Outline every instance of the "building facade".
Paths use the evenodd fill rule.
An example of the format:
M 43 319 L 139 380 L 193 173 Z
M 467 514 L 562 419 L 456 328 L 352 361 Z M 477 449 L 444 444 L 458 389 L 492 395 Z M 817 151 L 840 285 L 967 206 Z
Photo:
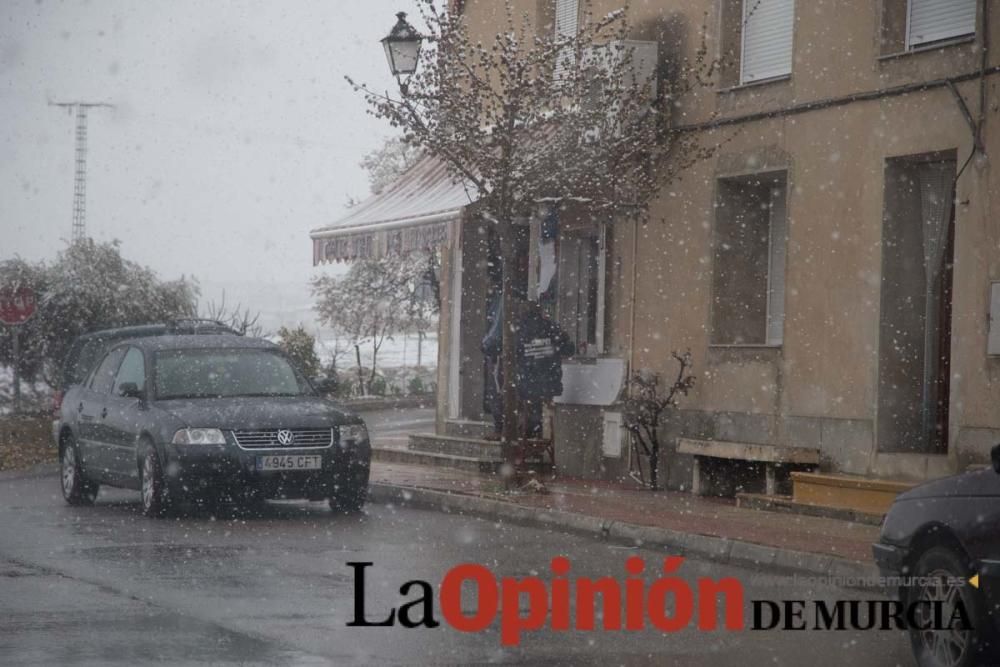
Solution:
M 1000 13 L 983 0 L 844 0 L 840 3 L 787 0 L 665 0 L 630 4 L 628 18 L 638 42 L 655 43 L 661 92 L 684 60 L 694 61 L 702 41 L 721 66 L 711 82 L 676 99 L 672 123 L 717 150 L 662 188 L 645 223 L 604 219 L 567 207 L 529 222 L 523 235 L 529 297 L 541 298 L 552 285 L 553 312 L 577 343 L 578 355 L 564 364 L 566 390 L 555 407 L 554 429 L 559 470 L 577 476 L 620 478 L 636 463 L 618 425 L 626 376 L 633 370 L 651 370 L 668 377 L 675 371 L 671 352 L 691 350 L 698 382 L 665 427 L 662 468 L 674 488 L 691 483 L 690 461 L 672 448 L 678 437 L 819 449 L 824 470 L 874 477 L 930 479 L 988 460 L 990 447 L 1000 441 L 1000 331 L 991 334 L 991 319 L 1000 315 L 1000 215 L 1000 176 L 991 167 L 1000 154 Z M 438 432 L 463 433 L 487 418 L 483 411 L 484 361 L 478 350 L 491 300 L 489 226 L 469 203 L 441 237 L 444 259 L 439 364 Z M 516 12 L 533 18 L 539 31 L 574 31 L 587 10 L 600 17 L 622 5 L 612 0 L 511 0 Z M 468 0 L 457 4 L 475 37 L 486 41 L 504 22 L 503 2 Z

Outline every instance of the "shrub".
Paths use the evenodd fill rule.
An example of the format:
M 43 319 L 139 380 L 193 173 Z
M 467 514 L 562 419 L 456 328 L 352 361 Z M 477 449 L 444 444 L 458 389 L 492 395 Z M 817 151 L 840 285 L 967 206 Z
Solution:
M 414 376 L 408 383 L 408 393 L 411 395 L 421 395 L 427 392 L 422 379 L 418 376 Z

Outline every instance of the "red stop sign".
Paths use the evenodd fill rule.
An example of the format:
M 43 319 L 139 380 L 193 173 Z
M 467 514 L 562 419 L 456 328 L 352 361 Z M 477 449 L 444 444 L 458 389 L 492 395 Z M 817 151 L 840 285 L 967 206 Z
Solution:
M 27 287 L 8 288 L 0 288 L 0 322 L 9 325 L 15 325 L 24 323 L 34 314 L 36 307 L 36 297 L 34 291 Z

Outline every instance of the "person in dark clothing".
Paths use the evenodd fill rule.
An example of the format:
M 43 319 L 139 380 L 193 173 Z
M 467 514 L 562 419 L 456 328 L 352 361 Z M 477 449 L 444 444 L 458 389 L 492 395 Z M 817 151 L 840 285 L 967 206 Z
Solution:
M 487 377 L 484 394 L 484 411 L 490 412 L 494 423 L 494 437 L 498 438 L 502 431 L 503 407 L 502 388 L 502 379 L 500 375 L 500 346 L 493 341 L 501 341 L 502 311 L 502 298 L 498 291 L 490 307 L 487 322 L 487 332 L 481 344 L 481 349 L 485 356 Z
M 552 320 L 536 302 L 524 302 L 521 307 L 516 340 L 517 372 L 514 380 L 523 408 L 523 432 L 526 437 L 538 437 L 541 433 L 541 409 L 543 403 L 562 393 L 562 359 L 574 353 L 574 346 L 568 335 Z M 502 308 L 498 308 L 495 320 L 482 343 L 483 352 L 489 357 L 500 358 L 502 347 Z M 494 406 L 494 421 L 499 434 L 502 430 L 503 423 L 502 388 L 502 364 L 497 363 L 497 399 Z

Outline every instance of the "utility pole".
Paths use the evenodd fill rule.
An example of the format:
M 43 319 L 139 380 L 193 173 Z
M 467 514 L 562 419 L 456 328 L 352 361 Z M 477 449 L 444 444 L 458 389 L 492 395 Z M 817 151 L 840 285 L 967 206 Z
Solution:
M 71 240 L 74 244 L 86 238 L 86 183 L 87 139 L 88 109 L 97 107 L 114 108 L 111 104 L 100 102 L 83 102 L 79 101 L 63 102 L 55 102 L 49 101 L 50 106 L 64 107 L 71 114 L 75 111 L 76 118 L 75 129 L 75 163 L 73 213 L 72 232 Z

